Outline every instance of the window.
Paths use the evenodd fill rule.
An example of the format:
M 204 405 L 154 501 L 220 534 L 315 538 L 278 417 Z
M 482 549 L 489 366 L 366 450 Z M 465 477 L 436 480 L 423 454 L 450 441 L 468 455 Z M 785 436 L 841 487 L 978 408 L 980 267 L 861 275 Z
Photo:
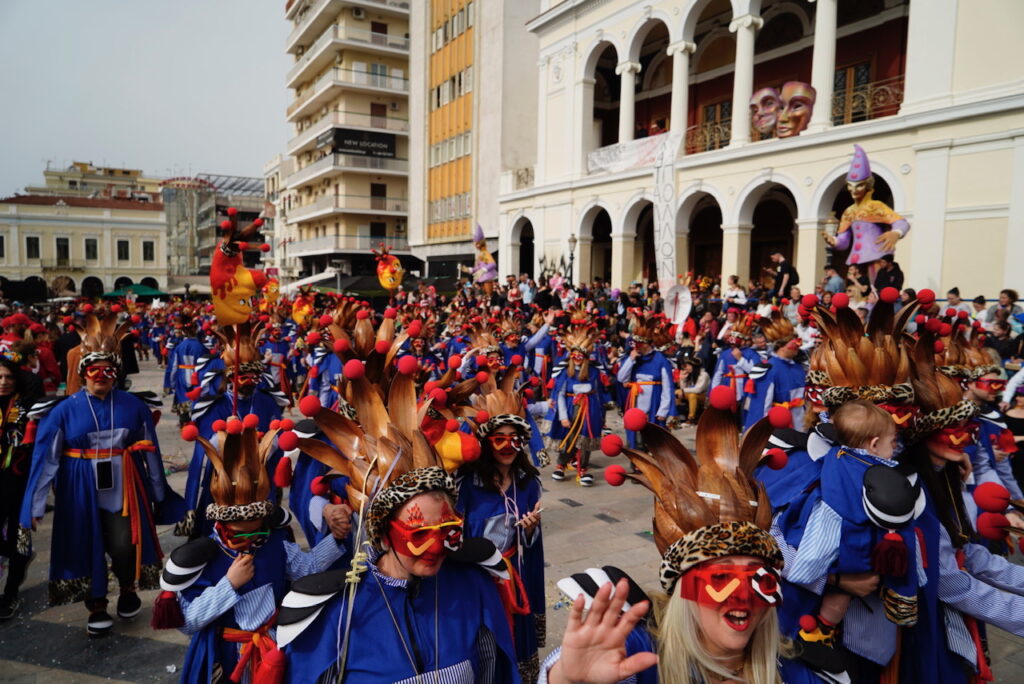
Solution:
M 85 258 L 89 261 L 94 261 L 98 259 L 98 241 L 94 238 L 85 238 Z
M 26 258 L 32 260 L 38 260 L 40 257 L 40 238 L 36 236 L 27 236 L 25 245 L 26 249 Z
M 473 18 L 474 2 L 470 1 L 472 2 L 468 2 L 465 8 L 466 24 L 467 28 L 473 26 Z
M 70 249 L 69 238 L 65 237 L 57 237 L 55 241 L 57 261 L 58 265 L 65 266 L 69 265 L 70 259 Z
M 142 243 L 143 251 L 143 261 L 148 262 L 155 261 L 155 243 L 151 241 L 145 241 Z
M 5 236 L 0 235 L 0 259 L 5 258 Z
M 130 244 L 128 240 L 118 240 L 116 245 L 117 253 L 117 259 L 120 261 L 126 261 L 130 260 Z
M 464 92 L 467 93 L 472 92 L 473 80 L 473 68 L 474 67 L 470 66 L 465 69 L 463 78 L 464 88 Z

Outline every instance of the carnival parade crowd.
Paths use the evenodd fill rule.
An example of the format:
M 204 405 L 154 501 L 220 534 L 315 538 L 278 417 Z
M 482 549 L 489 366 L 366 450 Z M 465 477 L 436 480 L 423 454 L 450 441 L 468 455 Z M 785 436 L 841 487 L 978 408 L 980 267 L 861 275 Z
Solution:
M 664 301 L 654 282 L 617 292 L 600 281 L 576 286 L 560 276 L 499 278 L 487 258 L 451 293 L 396 287 L 386 249 L 379 256 L 391 302 L 377 307 L 357 297 L 302 289 L 289 299 L 238 272 L 211 303 L 175 300 L 155 307 L 138 301 L 76 302 L 47 312 L 5 301 L 0 354 L 0 525 L 7 570 L 0 619 L 14 619 L 32 550 L 32 532 L 46 515 L 54 516 L 48 599 L 54 605 L 82 602 L 88 635 L 100 638 L 143 611 L 139 590 L 161 588 L 153 610 L 153 629 L 180 629 L 191 638 L 181 671 L 183 682 L 815 682 L 959 682 L 989 680 L 986 625 L 1024 636 L 1024 567 L 1012 563 L 1024 528 L 1019 442 L 1024 439 L 1024 376 L 1017 294 L 1005 289 L 994 304 L 906 289 L 891 256 L 894 243 L 880 238 L 881 256 L 841 276 L 832 268 L 802 296 L 795 270 L 778 254 L 772 284 L 684 278 L 689 306 Z M 653 492 L 653 536 L 661 557 L 659 577 L 630 577 L 614 566 L 583 568 L 556 584 L 572 603 L 561 646 L 547 650 L 542 477 L 549 488 L 638 484 Z M 173 406 L 183 439 L 194 444 L 184 493 L 168 486 L 154 425 L 165 400 Z M 164 395 L 128 392 L 138 355 L 164 367 Z M 597 450 L 629 461 L 594 473 L 589 456 Z M 236 259 L 237 226 L 226 221 L 223 255 Z M 156 526 L 172 525 L 181 545 L 163 550 Z M 692 453 L 673 432 L 683 423 L 697 424 Z M 621 412 L 625 435 L 611 430 L 606 417 Z M 891 233 L 909 230 L 894 214 L 885 216 Z

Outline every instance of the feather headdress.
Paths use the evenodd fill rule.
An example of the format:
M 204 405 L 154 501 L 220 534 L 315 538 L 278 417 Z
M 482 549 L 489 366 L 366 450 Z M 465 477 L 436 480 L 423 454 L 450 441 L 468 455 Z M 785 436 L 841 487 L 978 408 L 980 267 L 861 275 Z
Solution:
M 774 345 L 779 346 L 796 338 L 795 328 L 791 321 L 777 308 L 774 308 L 769 317 L 761 317 L 758 323 L 762 332 L 768 341 Z
M 116 366 L 120 367 L 121 363 L 120 353 L 122 340 L 131 332 L 132 323 L 129 317 L 118 323 L 119 314 L 113 310 L 108 310 L 100 313 L 89 312 L 84 315 L 83 323 L 78 330 L 81 339 L 80 350 L 81 357 L 78 366 L 79 374 L 86 367 L 99 361 L 107 361 Z
M 750 429 L 741 443 L 735 425 L 735 417 L 730 411 L 709 407 L 704 412 L 697 426 L 696 443 L 699 462 L 674 435 L 663 427 L 649 423 L 641 430 L 649 453 L 624 447 L 622 451 L 639 472 L 635 474 L 622 471 L 623 476 L 644 485 L 654 494 L 653 534 L 656 545 L 663 558 L 660 575 L 663 588 L 670 594 L 678 577 L 698 563 L 727 555 L 752 555 L 763 559 L 776 568 L 781 568 L 783 563 L 781 551 L 768 531 L 771 521 L 771 507 L 763 485 L 752 477 L 772 429 L 767 419 L 762 419 Z
M 907 342 L 912 348 L 912 380 L 916 403 L 920 411 L 917 416 L 910 434 L 911 439 L 923 438 L 938 430 L 962 425 L 980 413 L 980 407 L 973 401 L 963 398 L 962 384 L 952 376 L 937 371 L 935 363 L 936 333 L 927 329 L 920 331 L 917 341 Z
M 261 321 L 254 324 L 248 322 L 232 326 L 223 326 L 213 332 L 221 344 L 221 357 L 225 365 L 225 376 L 232 377 L 236 372 L 262 374 L 265 369 L 258 346 L 263 330 L 264 325 Z

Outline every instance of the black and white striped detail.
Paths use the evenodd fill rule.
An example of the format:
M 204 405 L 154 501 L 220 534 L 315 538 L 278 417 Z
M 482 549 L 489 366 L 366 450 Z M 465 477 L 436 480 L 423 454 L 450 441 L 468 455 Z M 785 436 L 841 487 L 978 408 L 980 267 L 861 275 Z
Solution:
M 36 420 L 40 420 L 50 413 L 57 404 L 69 397 L 66 396 L 47 399 L 39 401 L 32 405 L 27 415 L 31 419 Z
M 979 415 L 978 418 L 998 427 L 1002 429 L 1007 429 L 1007 425 L 1002 419 L 1002 414 L 996 410 L 992 410 Z
M 175 549 L 170 555 L 161 574 L 160 585 L 162 590 L 174 592 L 180 592 L 192 585 L 200 576 L 208 563 L 213 559 L 218 551 L 218 544 L 209 538 L 201 538 L 189 542 Z
M 448 553 L 447 559 L 451 561 L 478 565 L 495 578 L 506 580 L 510 579 L 507 563 L 495 544 L 486 538 L 482 537 L 471 537 L 463 539 L 459 549 Z
M 865 472 L 862 489 L 862 503 L 865 511 L 870 519 L 881 528 L 890 530 L 903 528 L 924 511 L 925 496 L 919 483 L 917 473 L 905 475 L 895 468 L 885 465 L 874 465 Z
M 765 377 L 770 369 L 770 363 L 766 362 L 761 362 L 752 367 L 748 374 L 748 378 L 756 382 Z
M 260 391 L 271 397 L 275 402 L 279 408 L 283 408 L 289 406 L 290 402 L 286 394 L 282 391 L 278 389 L 263 388 Z
M 294 640 L 319 616 L 327 602 L 341 592 L 345 586 L 345 571 L 338 570 L 310 575 L 293 582 L 291 590 L 282 601 L 277 620 L 277 643 L 279 648 L 283 648 Z
M 814 461 L 818 461 L 822 458 L 833 448 L 838 445 L 838 437 L 834 425 L 830 423 L 820 423 L 807 435 L 806 449 L 810 458 Z
M 622 609 L 625 613 L 631 606 L 649 599 L 647 595 L 629 575 L 614 566 L 604 566 L 600 568 L 588 568 L 585 572 L 575 573 L 569 577 L 560 579 L 555 586 L 571 601 L 575 601 L 578 596 L 583 595 L 585 604 L 584 609 L 589 610 L 596 594 L 601 587 L 609 583 L 613 585 L 612 597 L 614 597 L 616 585 L 620 579 L 626 579 L 629 584 L 629 591 Z
M 162 400 L 155 392 L 149 391 L 140 391 L 138 392 L 130 392 L 136 397 L 152 409 L 158 409 L 163 407 Z
M 220 398 L 219 394 L 211 396 L 204 396 L 195 401 L 190 416 L 190 420 L 194 422 L 202 418 Z

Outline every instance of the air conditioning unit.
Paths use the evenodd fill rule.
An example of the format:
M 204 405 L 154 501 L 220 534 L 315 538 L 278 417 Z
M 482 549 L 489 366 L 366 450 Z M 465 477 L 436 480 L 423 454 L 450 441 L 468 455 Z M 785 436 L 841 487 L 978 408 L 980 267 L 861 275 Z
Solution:
M 399 103 L 397 102 L 391 102 L 390 105 L 390 110 L 393 111 L 398 111 L 399 109 Z
M 360 20 L 364 20 L 366 17 L 365 9 L 357 7 L 352 7 L 352 15 L 354 19 Z

